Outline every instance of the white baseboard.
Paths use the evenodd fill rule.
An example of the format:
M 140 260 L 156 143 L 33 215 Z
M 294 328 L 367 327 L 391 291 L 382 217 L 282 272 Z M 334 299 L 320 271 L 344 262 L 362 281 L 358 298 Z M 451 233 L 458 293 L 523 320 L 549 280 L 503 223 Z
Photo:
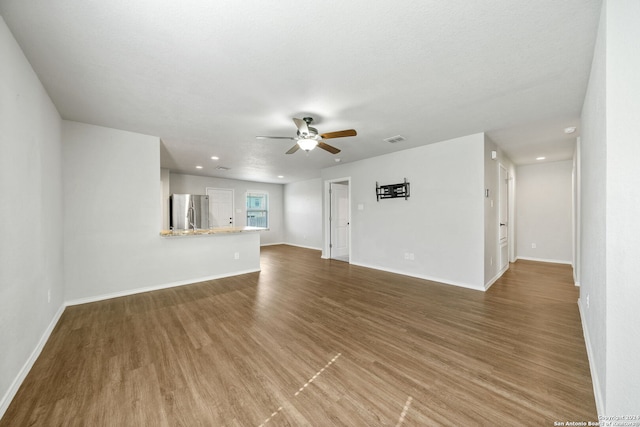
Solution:
M 10 404 L 24 380 L 36 361 L 54 329 L 66 307 L 63 303 L 60 307 L 41 337 L 38 343 L 5 394 L 0 401 L 0 419 L 3 417 Z
M 562 264 L 572 265 L 572 262 L 570 261 L 561 260 L 549 259 L 536 258 L 530 257 L 524 257 L 518 256 L 515 261 L 519 260 L 523 260 L 541 262 L 551 263 Z
M 142 293 L 165 289 L 174 287 L 187 285 L 212 280 L 235 276 L 250 273 L 259 272 L 260 269 L 249 270 L 236 272 L 225 274 L 204 277 L 196 278 L 163 284 L 146 287 L 127 290 L 106 294 L 82 298 L 66 301 L 66 306 L 70 306 L 94 302 L 115 298 Z
M 316 250 L 318 251 L 322 251 L 322 248 L 315 247 L 302 245 L 291 243 L 283 243 L 281 244 L 298 247 L 306 249 Z
M 284 245 L 293 246 L 302 248 L 307 249 L 322 251 L 322 248 L 315 247 L 302 245 L 286 242 L 280 242 L 278 243 L 271 243 L 263 244 L 259 245 L 262 247 L 265 246 Z
M 392 273 L 421 279 L 436 282 L 443 284 L 455 286 L 484 292 L 486 289 L 483 287 L 470 284 L 455 282 L 452 281 L 419 274 L 415 274 L 403 271 L 377 266 L 366 264 L 350 261 L 350 264 L 373 269 Z
M 588 358 L 594 393 L 597 412 L 599 417 L 604 415 L 604 404 L 603 397 L 601 393 L 600 383 L 595 365 L 589 331 L 585 319 L 584 311 L 581 299 L 578 299 L 578 305 L 585 343 Z

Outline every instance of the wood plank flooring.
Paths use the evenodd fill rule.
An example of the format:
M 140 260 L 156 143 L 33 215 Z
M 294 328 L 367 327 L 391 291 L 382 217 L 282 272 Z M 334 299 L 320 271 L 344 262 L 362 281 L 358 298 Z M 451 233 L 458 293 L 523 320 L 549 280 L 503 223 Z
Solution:
M 597 421 L 597 415 L 577 304 L 578 293 L 572 282 L 570 266 L 518 261 L 488 292 L 484 293 L 321 259 L 318 251 L 282 245 L 262 248 L 260 272 L 67 308 L 38 359 L 1 421 L 0 426 L 391 426 L 553 425 L 555 421 Z

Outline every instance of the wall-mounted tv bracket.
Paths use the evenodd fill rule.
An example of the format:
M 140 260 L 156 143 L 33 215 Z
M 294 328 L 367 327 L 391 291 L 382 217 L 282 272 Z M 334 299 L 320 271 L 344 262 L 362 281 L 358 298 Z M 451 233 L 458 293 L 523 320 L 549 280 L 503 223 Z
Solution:
M 407 200 L 410 195 L 410 185 L 406 178 L 405 178 L 403 183 L 395 184 L 384 185 L 380 186 L 376 181 L 376 192 L 377 202 L 381 199 L 385 199 L 403 197 Z

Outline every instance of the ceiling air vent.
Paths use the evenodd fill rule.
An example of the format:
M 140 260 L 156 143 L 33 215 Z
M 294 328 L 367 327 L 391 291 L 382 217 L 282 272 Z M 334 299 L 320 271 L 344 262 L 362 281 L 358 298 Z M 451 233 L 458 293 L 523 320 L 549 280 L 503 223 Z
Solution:
M 231 169 L 229 167 L 219 166 L 215 168 L 217 169 L 215 170 L 223 171 L 227 171 Z
M 388 138 L 385 138 L 384 141 L 388 143 L 398 143 L 404 141 L 405 141 L 405 139 L 404 137 L 400 135 L 396 135 Z

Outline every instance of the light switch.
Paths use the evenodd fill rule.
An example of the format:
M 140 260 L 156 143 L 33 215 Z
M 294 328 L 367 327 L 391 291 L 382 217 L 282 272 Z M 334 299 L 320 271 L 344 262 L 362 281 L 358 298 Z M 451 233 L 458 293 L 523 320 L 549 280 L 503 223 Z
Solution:
M 364 204 L 361 203 L 357 205 L 357 209 L 361 211 L 364 210 Z

